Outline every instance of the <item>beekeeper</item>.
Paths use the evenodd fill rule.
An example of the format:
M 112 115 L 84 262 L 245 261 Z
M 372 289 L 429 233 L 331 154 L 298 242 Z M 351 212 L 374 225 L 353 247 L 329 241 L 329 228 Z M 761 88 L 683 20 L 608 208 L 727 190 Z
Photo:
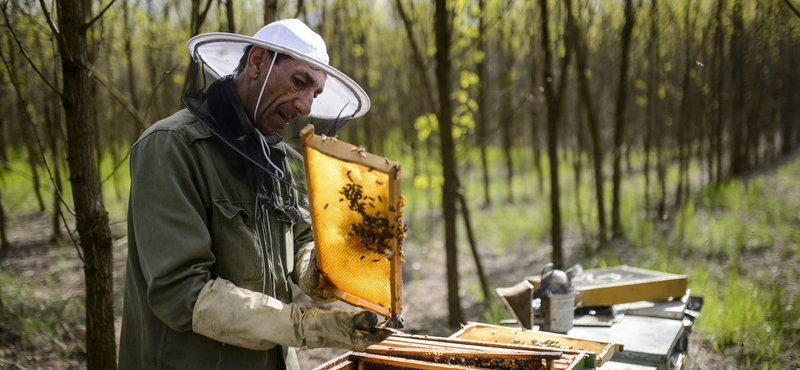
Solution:
M 119 358 L 119 369 L 299 369 L 294 347 L 334 347 L 358 351 L 391 335 L 385 327 L 400 327 L 402 320 L 394 319 L 379 325 L 377 315 L 364 311 L 305 309 L 293 304 L 289 278 L 318 303 L 332 301 L 320 288 L 299 154 L 278 134 L 299 115 L 318 118 L 332 125 L 331 132 L 347 120 L 365 114 L 371 103 L 361 87 L 330 65 L 324 40 L 299 20 L 289 19 L 267 24 L 252 37 L 225 33 L 201 34 L 187 42 L 194 63 L 191 86 L 182 99 L 187 108 L 149 127 L 130 150 L 131 185 L 128 215 L 128 249 Z

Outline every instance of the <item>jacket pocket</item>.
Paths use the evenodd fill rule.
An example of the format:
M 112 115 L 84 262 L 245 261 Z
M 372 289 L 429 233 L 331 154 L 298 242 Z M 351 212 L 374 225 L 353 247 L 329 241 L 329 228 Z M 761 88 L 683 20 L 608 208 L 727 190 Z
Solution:
M 215 199 L 212 220 L 212 250 L 215 255 L 216 261 L 214 266 L 218 275 L 243 288 L 256 291 L 262 291 L 262 282 L 263 262 L 254 225 L 254 202 L 240 201 L 232 201 L 225 199 Z

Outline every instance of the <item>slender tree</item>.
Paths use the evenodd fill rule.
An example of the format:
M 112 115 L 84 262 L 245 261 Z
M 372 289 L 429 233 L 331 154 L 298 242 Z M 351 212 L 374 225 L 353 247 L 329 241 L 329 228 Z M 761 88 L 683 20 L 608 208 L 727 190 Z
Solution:
M 227 25 L 227 32 L 231 33 L 235 33 L 236 31 L 234 11 L 234 0 L 225 0 L 226 17 Z
M 613 184 L 612 213 L 612 236 L 615 238 L 622 238 L 624 233 L 620 217 L 621 189 L 621 170 L 620 168 L 624 147 L 626 119 L 625 117 L 628 98 L 628 80 L 629 58 L 631 42 L 631 36 L 635 21 L 635 12 L 633 8 L 632 0 L 626 0 L 625 7 L 625 22 L 622 30 L 621 41 L 620 69 L 616 104 L 615 109 L 614 142 L 613 172 L 612 177 Z
M 444 0 L 437 0 L 435 4 L 436 66 L 436 77 L 439 95 L 439 111 L 438 116 L 442 162 L 442 167 L 444 174 L 444 184 L 442 194 L 442 204 L 445 221 L 445 241 L 448 289 L 449 325 L 452 329 L 458 328 L 464 321 L 459 294 L 459 277 L 457 255 L 456 215 L 457 179 L 454 151 L 455 146 L 452 134 L 452 103 L 450 99 L 450 76 L 451 70 L 450 49 L 451 31 L 448 2 Z
M 550 185 L 551 195 L 550 199 L 551 211 L 551 239 L 553 247 L 552 257 L 554 266 L 558 268 L 563 268 L 565 264 L 562 243 L 562 232 L 560 202 L 559 197 L 560 189 L 558 177 L 559 173 L 558 144 L 558 128 L 563 110 L 563 104 L 567 80 L 567 70 L 572 54 L 572 34 L 574 33 L 572 19 L 572 0 L 566 0 L 565 5 L 568 15 L 564 35 L 565 47 L 568 51 L 561 60 L 560 77 L 557 88 L 554 86 L 553 53 L 549 35 L 549 17 L 547 0 L 540 0 L 541 20 L 542 31 L 541 36 L 542 48 L 545 54 L 544 59 L 543 77 L 547 111 L 547 131 L 548 153 L 550 168 Z
M 746 117 L 744 113 L 745 82 L 744 69 L 744 38 L 743 1 L 737 0 L 733 4 L 732 18 L 733 28 L 733 34 L 730 41 L 730 48 L 732 68 L 731 72 L 733 84 L 733 99 L 731 119 L 731 143 L 730 156 L 731 176 L 737 177 L 743 174 L 745 170 L 747 158 L 743 143 L 745 139 L 744 136 Z
M 6 217 L 6 213 L 3 207 L 2 197 L 2 193 L 0 190 L 0 257 L 10 249 L 11 245 L 7 237 L 6 224 L 7 226 Z
M 586 112 L 590 135 L 592 140 L 592 153 L 595 191 L 598 214 L 598 237 L 601 248 L 605 246 L 607 239 L 606 212 L 604 198 L 604 178 L 602 166 L 603 158 L 603 146 L 599 121 L 590 89 L 587 75 L 591 72 L 587 65 L 588 53 L 588 49 L 582 32 L 580 28 L 576 26 L 576 56 L 579 93 L 583 105 Z
M 489 102 L 487 89 L 489 80 L 488 72 L 487 53 L 486 41 L 488 37 L 487 30 L 487 23 L 486 14 L 488 10 L 487 5 L 485 0 L 479 0 L 478 5 L 480 11 L 478 17 L 478 36 L 477 51 L 478 59 L 476 65 L 477 73 L 479 78 L 477 103 L 478 109 L 476 123 L 476 139 L 479 145 L 480 151 L 482 177 L 483 183 L 484 205 L 488 207 L 491 203 L 490 182 L 490 174 L 487 156 L 488 138 L 488 116 Z
M 715 132 L 714 139 L 714 144 L 716 152 L 716 174 L 715 178 L 717 186 L 721 184 L 723 180 L 723 153 L 724 147 L 723 143 L 724 121 L 723 96 L 725 76 L 723 72 L 725 67 L 724 48 L 724 29 L 722 24 L 723 18 L 723 11 L 725 7 L 725 0 L 717 0 L 714 51 L 714 57 L 712 62 L 714 63 L 714 88 L 713 101 L 716 121 L 714 127 Z
M 86 291 L 86 328 L 87 370 L 116 369 L 116 350 L 114 328 L 112 263 L 112 240 L 108 217 L 103 201 L 99 178 L 95 168 L 95 159 L 92 145 L 94 134 L 91 124 L 92 100 L 88 94 L 90 82 L 87 51 L 87 31 L 95 21 L 99 19 L 113 2 L 109 3 L 100 13 L 92 18 L 90 4 L 82 0 L 63 0 L 58 7 L 58 29 L 52 28 L 59 42 L 63 83 L 62 101 L 66 117 L 68 161 L 76 215 L 76 225 L 84 258 L 84 267 Z
M 277 20 L 277 16 L 278 0 L 264 0 L 264 24 L 268 24 Z
M 129 0 L 123 0 L 123 22 L 125 26 L 123 32 L 124 46 L 125 56 L 127 64 L 127 69 L 128 89 L 130 96 L 132 105 L 137 108 L 140 108 L 139 95 L 137 91 L 137 80 L 135 72 L 133 57 L 132 32 L 133 28 L 129 18 L 131 13 L 134 10 L 129 7 Z M 132 143 L 137 139 L 140 133 L 140 128 L 136 121 L 131 124 L 131 135 L 129 139 Z

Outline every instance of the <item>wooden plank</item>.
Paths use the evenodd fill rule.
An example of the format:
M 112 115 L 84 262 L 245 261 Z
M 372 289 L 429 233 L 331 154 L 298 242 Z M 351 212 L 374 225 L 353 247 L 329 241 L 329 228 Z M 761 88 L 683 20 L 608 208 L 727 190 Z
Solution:
M 358 366 L 357 364 L 349 359 L 349 357 L 352 352 L 349 352 L 344 355 L 333 359 L 322 364 L 315 368 L 315 370 L 355 370 Z
M 339 298 L 339 299 L 352 305 L 358 307 L 372 311 L 385 317 L 391 317 L 391 313 L 388 308 L 384 307 L 341 290 L 332 285 L 327 285 L 324 289 L 335 296 Z
M 564 348 L 540 347 L 538 348 L 551 348 L 556 351 L 562 351 L 566 353 L 580 351 L 590 351 L 594 355 L 597 368 L 612 358 L 615 352 L 623 350 L 623 346 L 615 343 L 608 343 L 575 338 L 551 333 L 498 326 L 476 323 L 471 323 L 452 336 L 455 338 L 493 343 L 502 343 L 515 344 L 519 347 L 529 347 L 534 343 L 539 342 L 554 341 Z M 525 342 L 525 346 L 519 346 Z
M 401 358 L 356 352 L 352 354 L 351 357 L 361 361 L 380 364 L 423 370 L 449 370 L 461 368 L 464 368 L 456 365 L 444 364 Z M 488 369 L 476 367 L 470 367 L 470 369 L 481 370 L 488 370 Z
M 513 359 L 522 360 L 541 360 L 547 357 L 552 357 L 552 353 L 540 352 L 512 351 L 482 350 L 463 350 L 439 348 L 400 348 L 388 346 L 374 345 L 367 348 L 364 352 L 375 354 L 397 356 L 401 357 L 414 356 L 430 356 L 432 352 L 437 352 L 443 355 L 479 358 Z
M 506 358 L 533 359 L 561 359 L 560 352 L 540 351 L 508 350 L 500 348 L 466 349 L 444 347 L 442 346 L 435 347 L 427 346 L 421 347 L 395 346 L 390 343 L 382 342 L 381 344 L 369 346 L 365 351 L 369 353 L 384 354 L 391 352 L 400 354 L 417 355 L 423 355 L 435 351 L 440 351 L 447 354 L 460 355 L 473 355 L 481 357 Z
M 314 149 L 324 154 L 344 161 L 361 165 L 389 174 L 393 173 L 397 167 L 399 170 L 399 163 L 390 160 L 367 152 L 362 148 L 357 147 L 351 144 L 332 138 L 324 138 L 319 135 L 314 135 L 313 125 L 310 124 L 301 130 L 301 140 L 303 145 Z
M 391 302 L 390 307 L 391 316 L 399 316 L 402 312 L 402 266 L 404 255 L 397 238 L 391 240 L 392 255 L 390 263 L 391 268 L 390 275 Z M 398 214 L 402 211 L 400 205 L 400 167 L 398 163 L 393 172 L 389 174 L 389 195 L 390 205 L 388 218 L 390 227 L 396 230 L 398 226 Z
M 562 357 L 564 350 L 552 348 L 525 346 L 515 346 L 512 348 L 502 344 L 477 341 L 470 341 L 454 340 L 450 338 L 437 338 L 434 340 L 425 340 L 412 337 L 396 336 L 395 334 L 381 344 L 393 344 L 397 343 L 423 347 L 424 348 L 433 348 L 437 347 L 466 350 L 485 351 L 513 350 L 518 351 L 535 352 L 542 358 L 558 359 Z

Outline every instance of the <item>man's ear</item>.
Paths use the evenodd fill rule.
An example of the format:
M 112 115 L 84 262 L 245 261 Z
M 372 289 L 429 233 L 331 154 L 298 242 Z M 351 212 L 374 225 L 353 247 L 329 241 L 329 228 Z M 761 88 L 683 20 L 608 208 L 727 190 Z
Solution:
M 266 49 L 255 46 L 251 48 L 250 53 L 248 57 L 247 70 L 248 76 L 252 79 L 257 79 L 262 67 L 264 60 L 268 59 L 269 55 Z

